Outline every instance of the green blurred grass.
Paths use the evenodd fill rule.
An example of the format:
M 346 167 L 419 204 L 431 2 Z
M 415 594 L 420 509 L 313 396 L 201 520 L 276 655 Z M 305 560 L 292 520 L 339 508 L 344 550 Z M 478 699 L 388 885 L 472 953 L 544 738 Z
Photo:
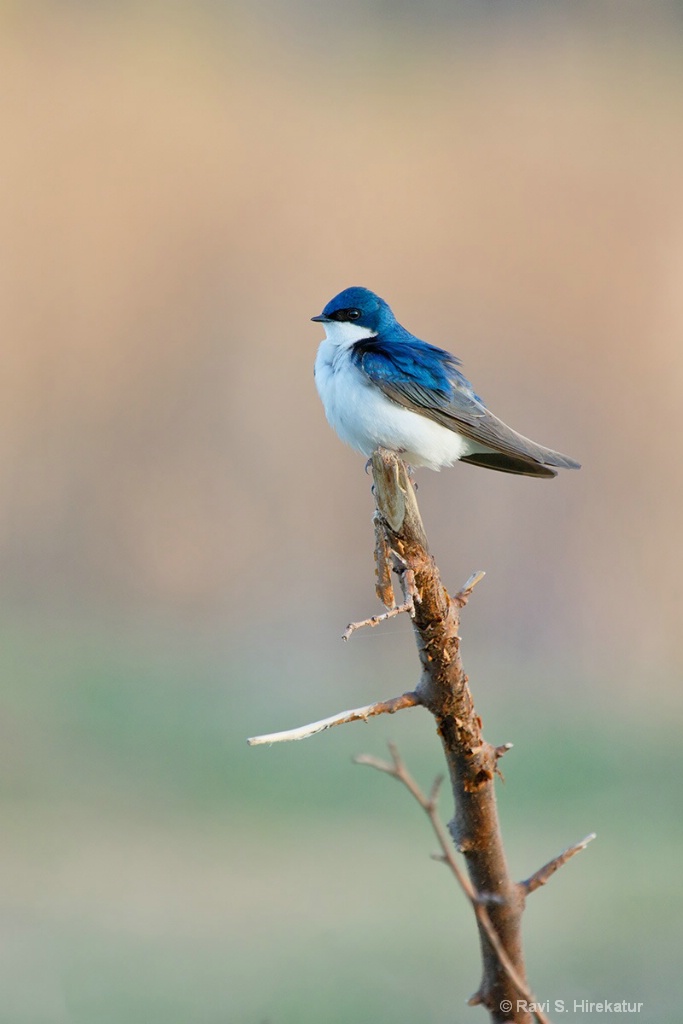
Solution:
M 12 970 L 7 965 L 0 1021 L 78 1022 L 286 1021 L 454 1020 L 478 980 L 477 950 L 470 914 L 447 874 L 427 857 L 435 845 L 417 807 L 391 779 L 350 764 L 354 752 L 383 753 L 387 737 L 396 738 L 413 772 L 426 786 L 442 764 L 429 716 L 416 711 L 280 747 L 249 750 L 243 740 L 257 719 L 273 715 L 292 725 L 300 713 L 291 685 L 263 679 L 263 664 L 229 652 L 226 642 L 202 643 L 176 632 L 139 635 L 85 623 L 81 631 L 15 621 L 6 628 L 1 658 L 3 679 L 2 811 L 5 838 L 2 854 L 4 925 L 13 945 Z M 683 762 L 675 722 L 568 710 L 566 694 L 529 707 L 499 699 L 489 715 L 490 737 L 502 731 L 516 743 L 506 760 L 499 800 L 511 865 L 520 878 L 591 829 L 599 839 L 531 900 L 525 928 L 530 974 L 537 991 L 552 998 L 627 998 L 644 1000 L 651 1020 L 671 1019 L 680 985 L 676 951 L 682 899 L 676 882 L 681 835 L 679 784 Z M 298 677 L 304 692 L 322 672 L 313 662 Z

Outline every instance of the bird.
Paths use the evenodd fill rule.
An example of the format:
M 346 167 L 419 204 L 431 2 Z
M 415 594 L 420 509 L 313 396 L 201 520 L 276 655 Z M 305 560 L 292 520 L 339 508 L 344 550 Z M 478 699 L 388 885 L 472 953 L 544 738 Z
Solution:
M 458 461 L 506 473 L 542 478 L 557 477 L 557 468 L 578 469 L 581 465 L 571 458 L 535 442 L 513 430 L 491 412 L 458 367 L 462 361 L 449 352 L 419 339 L 398 322 L 387 302 L 367 288 L 354 286 L 339 292 L 312 321 L 323 324 L 325 336 L 318 349 L 314 370 L 316 386 L 329 423 L 343 441 L 369 458 L 379 446 L 395 453 L 412 469 L 426 467 L 437 471 Z

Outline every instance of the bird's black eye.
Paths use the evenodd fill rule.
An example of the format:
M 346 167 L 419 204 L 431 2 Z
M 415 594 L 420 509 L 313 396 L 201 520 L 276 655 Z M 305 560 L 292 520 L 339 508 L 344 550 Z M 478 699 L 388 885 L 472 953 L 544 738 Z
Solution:
M 362 314 L 361 310 L 354 308 L 344 308 L 337 310 L 330 315 L 330 318 L 340 322 L 355 321 L 359 319 Z

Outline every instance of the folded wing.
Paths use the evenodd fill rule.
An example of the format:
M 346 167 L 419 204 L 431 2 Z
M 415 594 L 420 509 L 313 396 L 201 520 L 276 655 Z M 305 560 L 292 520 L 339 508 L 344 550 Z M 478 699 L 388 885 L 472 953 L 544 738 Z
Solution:
M 466 455 L 460 460 L 488 468 L 516 474 L 549 477 L 558 475 L 549 467 L 579 468 L 579 463 L 558 452 L 540 445 L 513 430 L 486 408 L 458 367 L 459 361 L 451 354 L 417 339 L 407 333 L 408 337 L 398 342 L 385 343 L 379 337 L 357 343 L 354 347 L 354 362 L 389 399 L 466 437 L 487 450 Z

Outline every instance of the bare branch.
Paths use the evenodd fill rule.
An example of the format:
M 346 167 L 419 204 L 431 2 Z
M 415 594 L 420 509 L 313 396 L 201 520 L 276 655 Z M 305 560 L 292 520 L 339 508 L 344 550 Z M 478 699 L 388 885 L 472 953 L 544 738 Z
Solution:
M 247 744 L 252 746 L 299 740 L 313 736 L 334 726 L 346 724 L 355 721 L 366 721 L 371 717 L 386 713 L 392 714 L 405 708 L 417 706 L 421 703 L 416 694 L 410 691 L 398 697 L 340 713 L 331 717 L 290 730 L 248 738 Z
M 528 1024 L 533 1014 L 514 1003 L 517 993 L 527 992 L 521 932 L 525 892 L 509 875 L 497 812 L 494 782 L 500 759 L 510 746 L 495 747 L 485 741 L 461 657 L 459 630 L 459 615 L 484 573 L 474 573 L 455 596 L 450 596 L 441 582 L 439 571 L 430 553 L 413 486 L 405 467 L 395 455 L 380 449 L 372 455 L 375 501 L 386 532 L 386 543 L 401 568 L 412 571 L 413 627 L 423 673 L 416 691 L 422 703 L 434 716 L 447 761 L 455 805 L 455 817 L 448 827 L 457 849 L 464 854 L 467 868 L 466 879 L 479 930 L 484 974 L 476 998 L 488 1008 L 493 1023 L 514 1020 L 515 1024 Z M 455 859 L 446 834 L 447 864 Z M 405 600 L 407 573 L 399 571 Z M 401 770 L 400 759 L 392 752 L 395 773 Z M 511 1002 L 517 1007 L 510 1014 L 501 1008 Z
M 438 802 L 438 797 L 444 779 L 443 775 L 436 777 L 430 790 L 429 797 L 430 805 L 436 806 Z
M 499 764 L 500 759 L 514 746 L 509 742 L 495 747 L 493 751 L 495 759 L 495 765 L 494 770 L 496 775 L 504 782 L 505 778 Z
M 547 883 L 554 873 L 575 855 L 585 849 L 589 843 L 596 838 L 596 833 L 591 833 L 579 842 L 569 847 L 556 857 L 543 866 L 527 879 L 519 883 L 526 894 L 530 894 Z
M 407 613 L 413 618 L 415 602 L 422 601 L 415 582 L 415 575 L 413 571 L 398 554 L 389 548 L 381 515 L 376 511 L 373 519 L 376 538 L 375 551 L 376 575 L 376 593 L 387 609 L 385 612 L 359 621 L 350 623 L 342 635 L 342 640 L 347 641 L 355 630 L 366 627 L 373 627 L 400 614 Z M 404 599 L 402 605 L 396 606 L 391 581 L 389 559 L 393 565 L 393 571 L 398 574 Z
M 521 998 L 531 1004 L 538 1004 L 537 1000 L 515 968 L 504 947 L 492 923 L 486 908 L 487 904 L 500 903 L 503 898 L 498 894 L 477 893 L 469 879 L 456 860 L 451 840 L 445 827 L 438 816 L 436 800 L 441 779 L 435 781 L 428 796 L 424 793 L 408 771 L 394 744 L 389 743 L 393 763 L 384 762 L 369 755 L 360 755 L 354 759 L 355 763 L 369 766 L 392 776 L 404 785 L 426 813 L 428 817 L 441 848 L 441 854 L 432 855 L 433 859 L 444 862 L 450 869 L 469 901 L 479 924 L 486 934 L 503 969 L 516 988 Z M 538 1009 L 534 1014 L 539 1024 L 549 1024 L 548 1018 Z M 469 1002 L 471 1006 L 483 1001 L 483 997 L 475 993 L 476 1003 Z
M 358 755 L 353 758 L 353 763 L 372 767 L 379 771 L 395 776 L 395 767 L 391 764 L 381 760 L 371 755 Z
M 353 622 L 349 624 L 342 635 L 342 640 L 346 642 L 352 634 L 358 629 L 365 627 L 374 627 L 381 623 L 398 615 L 406 612 L 412 616 L 414 611 L 414 604 L 411 597 L 402 604 L 389 609 L 385 612 L 357 622 Z
M 461 609 L 465 606 L 474 589 L 477 585 L 485 577 L 486 572 L 482 570 L 478 570 L 471 575 L 463 587 L 453 598 Z
M 399 779 L 427 813 L 442 850 L 436 858 L 446 863 L 473 907 L 478 929 L 483 969 L 480 984 L 469 1004 L 486 1006 L 493 1024 L 548 1024 L 526 982 L 521 925 L 526 895 L 545 883 L 554 872 L 594 837 L 588 836 L 520 884 L 514 881 L 508 868 L 496 806 L 495 775 L 500 775 L 499 761 L 512 747 L 511 742 L 495 747 L 483 738 L 481 717 L 477 714 L 461 656 L 460 613 L 485 573 L 476 571 L 453 597 L 446 591 L 430 551 L 408 469 L 395 454 L 378 448 L 371 457 L 376 508 L 374 517 L 376 576 L 376 591 L 387 612 L 348 626 L 343 639 L 362 626 L 372 626 L 405 612 L 410 614 L 421 667 L 421 678 L 413 693 L 349 711 L 295 730 L 252 738 L 251 745 L 306 738 L 330 727 L 421 704 L 433 715 L 445 755 L 456 812 L 447 830 L 437 815 L 438 783 L 427 794 L 422 792 L 405 768 L 396 748 L 390 745 L 391 762 L 363 755 L 355 760 Z M 391 573 L 398 574 L 404 601 L 397 607 Z M 466 871 L 461 868 L 455 850 L 464 855 Z

